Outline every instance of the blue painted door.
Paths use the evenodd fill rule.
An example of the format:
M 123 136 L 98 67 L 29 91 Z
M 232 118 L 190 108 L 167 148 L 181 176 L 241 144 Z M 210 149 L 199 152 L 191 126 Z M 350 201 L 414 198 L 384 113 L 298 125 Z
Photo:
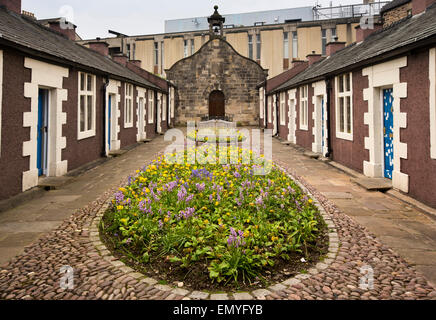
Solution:
M 112 119 L 112 97 L 113 96 L 109 95 L 108 102 L 108 134 L 107 138 L 109 151 L 111 150 L 111 137 Z
M 393 89 L 387 89 L 383 91 L 383 114 L 384 136 L 384 174 L 385 178 L 392 179 L 393 172 L 394 166 L 394 140 L 393 136 L 394 132 L 393 113 Z
M 47 148 L 48 137 L 47 133 L 48 129 L 47 119 L 48 113 L 48 91 L 43 89 L 39 89 L 38 102 L 38 111 L 37 134 L 37 167 L 39 176 L 42 176 L 45 172 L 46 168 Z

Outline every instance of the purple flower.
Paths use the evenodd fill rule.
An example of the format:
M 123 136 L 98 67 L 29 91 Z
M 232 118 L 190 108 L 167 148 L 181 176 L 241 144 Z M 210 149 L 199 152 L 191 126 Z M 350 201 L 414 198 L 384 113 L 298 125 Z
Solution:
M 162 229 L 163 228 L 163 224 L 162 220 L 159 220 L 159 228 Z
M 123 202 L 124 198 L 124 194 L 120 191 L 115 194 L 115 199 L 117 203 L 119 203 Z
M 239 172 L 235 171 L 234 174 L 235 178 L 237 178 L 237 179 L 241 178 L 241 174 Z
M 244 233 L 240 230 L 239 229 L 237 233 L 231 226 L 230 231 L 230 235 L 228 239 L 227 240 L 228 246 L 238 248 L 241 246 L 244 246 L 246 243 L 244 239 Z
M 192 194 L 188 196 L 185 201 L 187 202 L 185 203 L 188 203 L 192 201 L 194 197 L 194 195 Z
M 178 201 L 180 202 L 184 200 L 187 195 L 187 191 L 185 187 L 183 185 L 178 192 Z
M 196 187 L 198 191 L 199 192 L 203 192 L 205 189 L 205 183 L 200 184 L 198 183 L 197 182 Z

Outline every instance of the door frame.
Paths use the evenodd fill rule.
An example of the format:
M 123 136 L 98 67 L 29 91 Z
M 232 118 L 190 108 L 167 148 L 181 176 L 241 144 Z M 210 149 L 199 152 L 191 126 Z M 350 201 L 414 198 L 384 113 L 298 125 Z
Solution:
M 42 118 L 46 125 L 47 129 L 44 133 L 42 138 L 37 138 L 37 162 L 38 176 L 49 176 L 49 170 L 50 158 L 51 146 L 52 142 L 50 138 L 51 128 L 51 110 L 50 106 L 51 100 L 51 90 L 46 87 L 40 86 L 38 89 L 38 111 L 37 130 L 38 130 L 40 119 L 40 109 L 41 107 L 40 102 L 40 98 L 41 92 L 45 92 L 43 104 L 43 113 Z M 41 165 L 41 168 L 38 166 Z
M 221 90 L 215 89 L 210 92 L 208 98 L 208 116 L 211 120 L 214 116 L 214 118 L 226 117 L 226 102 L 225 104 L 226 97 L 223 91 Z M 216 115 L 211 115 L 211 98 L 214 93 L 220 94 L 222 97 L 222 104 L 223 110 L 222 115 L 218 115 L 218 110 L 214 110 L 216 111 Z
M 381 168 L 382 168 L 381 177 L 388 179 L 385 176 L 385 152 L 384 129 L 384 90 L 392 89 L 392 95 L 393 99 L 395 99 L 394 94 L 394 89 L 392 85 L 388 85 L 379 87 L 378 86 L 379 94 L 379 114 L 378 116 L 380 120 L 379 129 L 380 135 L 380 139 L 379 144 L 381 144 L 380 160 Z M 395 152 L 395 141 L 393 137 L 393 152 Z M 392 169 L 392 176 L 395 169 L 395 160 Z M 393 126 L 393 135 L 395 131 L 395 120 Z M 394 112 L 392 112 L 392 116 L 394 116 Z

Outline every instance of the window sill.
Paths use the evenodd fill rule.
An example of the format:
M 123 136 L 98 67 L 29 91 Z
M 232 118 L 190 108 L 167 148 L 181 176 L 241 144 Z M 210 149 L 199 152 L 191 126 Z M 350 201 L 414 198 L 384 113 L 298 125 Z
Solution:
M 83 140 L 91 137 L 95 137 L 96 135 L 96 134 L 95 130 L 89 130 L 91 131 L 79 132 L 78 135 L 78 140 Z
M 336 138 L 349 141 L 353 141 L 353 134 L 344 133 L 340 132 L 336 132 Z
M 308 126 L 301 126 L 300 124 L 299 130 L 304 131 L 309 131 Z
M 125 129 L 132 128 L 133 128 L 133 123 L 125 123 L 124 126 Z

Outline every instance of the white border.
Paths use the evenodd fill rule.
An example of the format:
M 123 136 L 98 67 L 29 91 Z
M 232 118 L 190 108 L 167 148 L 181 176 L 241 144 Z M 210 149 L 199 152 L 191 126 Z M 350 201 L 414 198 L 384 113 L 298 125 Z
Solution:
M 296 136 L 297 122 L 296 113 L 297 115 L 296 106 L 296 89 L 293 89 L 288 91 L 288 116 L 289 120 L 288 125 L 289 132 L 288 137 L 288 141 L 292 142 L 292 143 L 296 144 Z
M 109 95 L 115 95 L 115 101 L 116 102 L 112 101 L 112 106 L 107 105 L 107 107 L 105 111 L 106 123 L 107 124 L 109 123 L 108 118 L 108 108 L 112 107 L 111 113 L 112 119 L 115 119 L 115 121 L 111 121 L 112 126 L 111 131 L 111 150 L 109 150 L 109 146 L 106 138 L 106 154 L 108 155 L 110 151 L 120 150 L 121 145 L 121 141 L 118 139 L 119 137 L 120 128 L 119 119 L 121 115 L 120 107 L 121 97 L 120 93 L 121 83 L 122 82 L 110 79 L 108 85 L 106 89 L 106 101 L 108 105 L 109 101 Z M 108 137 L 108 127 L 106 124 L 105 132 L 105 136 Z M 115 110 L 113 109 L 115 105 Z
M 335 107 L 336 129 L 336 138 L 342 139 L 344 140 L 353 141 L 354 127 L 354 123 L 353 118 L 354 114 L 353 95 L 353 76 L 350 71 L 350 91 L 345 91 L 341 94 L 339 91 L 339 76 L 335 77 Z M 350 118 L 351 133 L 345 132 L 340 132 L 340 123 L 339 114 L 340 116 L 339 107 L 339 97 L 350 97 L 350 105 L 351 103 L 350 109 L 351 113 Z M 344 129 L 347 130 L 347 110 L 344 105 Z M 345 79 L 346 74 L 343 74 L 343 75 Z M 345 85 L 343 89 L 345 90 Z
M 286 124 L 286 92 L 284 91 L 282 92 L 280 92 L 280 124 L 281 126 L 285 126 Z
M 429 68 L 430 90 L 429 102 L 430 106 L 430 148 L 431 158 L 436 160 L 436 47 L 429 50 Z
M 82 140 L 96 135 L 96 109 L 97 111 L 96 102 L 96 76 L 88 73 L 82 72 L 78 72 L 78 94 L 77 99 L 78 97 L 77 119 L 77 134 L 78 140 Z M 86 80 L 88 75 L 91 75 L 93 83 L 92 93 L 93 97 L 93 110 L 92 114 L 93 118 L 92 125 L 92 129 L 87 131 L 81 132 L 80 129 L 80 95 L 82 94 L 86 94 L 90 93 L 87 91 L 83 91 L 83 93 L 80 89 L 80 74 L 84 74 Z
M 62 135 L 62 126 L 67 123 L 67 114 L 62 111 L 62 107 L 63 101 L 67 101 L 68 93 L 67 89 L 62 89 L 63 84 L 63 80 L 69 76 L 69 69 L 53 65 L 26 57 L 24 61 L 24 67 L 31 70 L 31 82 L 24 83 L 24 96 L 31 99 L 31 112 L 23 112 L 23 127 L 30 127 L 30 141 L 23 141 L 23 157 L 29 157 L 29 171 L 23 172 L 22 190 L 25 191 L 38 185 L 39 176 L 37 166 L 37 133 L 39 88 L 42 87 L 49 90 L 50 94 L 49 139 L 48 162 L 48 176 L 60 176 L 67 173 L 68 165 L 67 160 L 62 161 L 62 149 L 66 148 L 67 142 L 66 137 Z
M 136 87 L 137 93 L 137 97 L 136 102 L 138 107 L 137 108 L 137 120 L 136 124 L 137 130 L 137 140 L 138 142 L 146 138 L 147 116 L 147 105 L 146 100 L 147 102 L 147 96 L 148 92 L 147 89 L 140 87 Z M 143 99 L 143 103 L 142 107 L 143 111 L 142 115 L 143 117 L 143 127 L 141 131 L 140 124 L 140 101 L 141 97 Z
M 155 123 L 154 122 L 154 95 L 155 95 L 153 90 L 149 90 L 148 92 L 147 103 L 147 115 L 148 113 L 147 119 L 149 124 Z
M 309 89 L 308 85 L 304 85 L 306 86 L 301 86 L 299 89 L 300 98 L 299 105 L 299 129 L 304 131 L 308 131 L 309 121 L 309 117 L 308 113 L 309 109 L 308 103 L 309 101 L 308 99 Z M 306 107 L 307 123 L 305 124 L 303 124 L 303 118 L 302 114 L 303 106 L 303 102 L 306 102 Z M 302 92 L 306 89 L 304 88 L 307 88 L 307 96 L 303 98 Z
M 318 81 L 320 82 L 313 83 L 312 86 L 314 89 L 314 93 L 312 97 L 312 103 L 314 107 L 314 111 L 312 114 L 312 118 L 314 121 L 314 127 L 312 128 L 312 132 L 314 137 L 314 141 L 312 144 L 312 151 L 316 153 L 322 153 L 324 157 L 327 153 L 327 136 L 328 132 L 327 127 L 327 111 L 326 113 L 327 96 L 326 81 Z M 322 107 L 320 103 L 320 99 L 324 101 L 324 121 L 322 121 Z M 323 149 L 322 138 L 323 134 L 322 129 L 324 126 L 324 147 Z
M 401 171 L 401 159 L 408 159 L 408 148 L 406 143 L 401 142 L 400 137 L 400 132 L 401 128 L 407 128 L 407 113 L 401 113 L 401 98 L 407 98 L 407 93 L 408 83 L 400 83 L 400 69 L 407 66 L 407 57 L 400 58 L 366 68 L 362 70 L 362 76 L 368 76 L 369 87 L 363 90 L 364 101 L 368 101 L 368 112 L 364 114 L 364 124 L 369 126 L 369 136 L 365 138 L 365 149 L 369 150 L 370 157 L 370 161 L 364 161 L 364 175 L 371 177 L 384 177 L 384 162 L 383 131 L 382 90 L 388 88 L 393 88 L 393 93 L 394 101 L 393 105 L 394 127 L 394 167 L 392 183 L 393 187 L 407 193 L 409 192 L 409 176 Z
M 125 83 L 124 90 L 124 128 L 133 128 L 134 120 L 133 121 L 134 109 L 134 103 L 133 99 L 135 86 L 129 83 Z M 130 100 L 131 102 L 131 111 L 130 109 L 131 122 L 127 122 L 127 100 Z M 127 95 L 127 87 L 131 85 L 132 91 L 131 95 Z

